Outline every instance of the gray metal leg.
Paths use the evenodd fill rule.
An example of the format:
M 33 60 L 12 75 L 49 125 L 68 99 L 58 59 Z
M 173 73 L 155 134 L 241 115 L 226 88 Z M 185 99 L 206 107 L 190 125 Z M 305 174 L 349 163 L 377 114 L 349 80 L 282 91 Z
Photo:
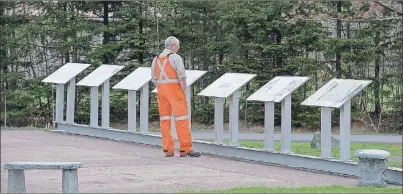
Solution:
M 25 183 L 25 174 L 23 169 L 9 169 L 8 172 L 8 193 L 24 193 L 26 192 Z
M 79 193 L 78 180 L 77 170 L 76 169 L 74 170 L 63 170 L 62 175 L 62 193 Z
M 215 142 L 216 144 L 223 145 L 224 140 L 223 136 L 224 134 L 223 130 L 224 118 L 224 98 L 215 98 L 215 104 L 214 123 L 214 129 L 216 133 Z

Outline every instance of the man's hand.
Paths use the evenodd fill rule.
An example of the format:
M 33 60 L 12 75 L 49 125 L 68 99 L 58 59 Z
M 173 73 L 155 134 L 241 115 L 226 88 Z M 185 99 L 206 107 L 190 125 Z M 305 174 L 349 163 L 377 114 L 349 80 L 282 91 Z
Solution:
M 181 86 L 183 92 L 186 94 L 186 79 L 182 79 L 180 82 L 180 86 Z

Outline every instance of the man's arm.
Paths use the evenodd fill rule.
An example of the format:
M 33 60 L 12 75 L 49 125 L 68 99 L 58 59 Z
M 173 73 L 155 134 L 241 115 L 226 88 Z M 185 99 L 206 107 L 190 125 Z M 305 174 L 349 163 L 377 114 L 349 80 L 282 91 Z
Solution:
M 181 81 L 180 79 L 180 85 L 183 91 L 186 93 L 186 79 L 182 79 Z
M 177 73 L 179 81 L 180 81 L 180 85 L 183 91 L 186 92 L 186 72 L 182 58 L 179 55 L 175 54 L 176 55 L 170 56 L 174 57 L 174 64 L 176 68 Z
M 157 79 L 155 73 L 155 62 L 156 58 L 154 58 L 152 62 L 151 69 L 151 79 L 152 77 L 151 81 L 155 84 L 153 85 L 156 86 L 156 83 Z

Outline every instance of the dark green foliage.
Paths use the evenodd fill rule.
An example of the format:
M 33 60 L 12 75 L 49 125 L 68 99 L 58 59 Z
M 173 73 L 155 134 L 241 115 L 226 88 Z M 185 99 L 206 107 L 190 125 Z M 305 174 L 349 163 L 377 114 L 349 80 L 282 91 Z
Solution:
M 0 19 L 1 33 L 0 40 L 1 84 L 2 92 L 1 97 L 2 121 L 4 117 L 5 96 L 7 99 L 7 109 L 8 125 L 28 125 L 36 122 L 40 125 L 52 121 L 55 89 L 39 81 L 67 62 L 92 63 L 91 67 L 77 77 L 78 81 L 101 64 L 125 65 L 124 69 L 111 79 L 111 87 L 140 66 L 150 66 L 152 59 L 163 49 L 165 37 L 172 35 L 178 37 L 182 43 L 180 53 L 184 60 L 187 69 L 196 69 L 209 71 L 192 88 L 192 122 L 212 125 L 214 120 L 214 100 L 197 96 L 200 91 L 226 72 L 249 73 L 257 74 L 254 80 L 241 89 L 240 118 L 252 125 L 262 125 L 264 121 L 264 103 L 246 103 L 245 99 L 275 76 L 284 75 L 309 76 L 312 78 L 292 95 L 293 126 L 300 128 L 316 128 L 320 126 L 320 108 L 301 106 L 300 103 L 329 80 L 340 74 L 343 79 L 368 79 L 374 82 L 353 100 L 353 120 L 365 120 L 381 118 L 383 125 L 375 125 L 377 131 L 402 131 L 403 116 L 403 71 L 402 32 L 400 32 L 403 18 L 399 19 L 397 13 L 390 10 L 381 10 L 372 2 L 347 2 L 251 1 L 161 1 L 47 2 L 0 2 Z M 127 123 L 127 92 L 111 90 L 110 102 L 111 122 L 118 123 Z M 77 123 L 89 123 L 89 88 L 77 86 L 75 119 Z M 158 111 L 155 94 L 150 93 L 150 121 L 158 121 Z M 337 32 L 336 25 L 337 13 L 341 20 L 340 38 L 336 37 Z M 280 106 L 276 105 L 276 125 L 280 124 Z M 334 110 L 334 123 L 338 123 L 338 111 Z M 154 87 L 150 83 L 150 91 Z M 227 121 L 228 109 L 225 113 Z

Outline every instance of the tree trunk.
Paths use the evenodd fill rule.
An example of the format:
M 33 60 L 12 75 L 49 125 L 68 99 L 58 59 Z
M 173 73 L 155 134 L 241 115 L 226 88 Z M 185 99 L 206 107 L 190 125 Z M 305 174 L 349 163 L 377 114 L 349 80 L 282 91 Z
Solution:
M 4 46 L 4 42 L 2 41 L 0 41 L 0 64 L 2 72 L 1 74 L 3 75 L 1 80 L 3 84 L 1 84 L 0 88 L 2 88 L 2 91 L 6 91 L 7 87 L 7 80 L 6 76 L 8 71 L 7 66 L 7 61 L 6 63 L 7 58 L 7 54 L 6 50 Z M 6 2 L 0 1 L 0 17 L 4 17 L 2 16 L 6 14 L 5 13 Z M 0 26 L 1 29 L 5 29 L 5 24 L 6 22 L 3 23 L 4 20 L 0 20 L 1 21 Z M 4 34 L 3 37 L 5 37 Z
M 107 30 L 107 29 L 109 25 L 109 1 L 103 1 L 103 7 L 104 11 L 103 18 L 103 23 L 106 28 L 106 29 L 103 34 L 103 45 L 108 44 L 109 42 L 109 34 Z
M 65 17 L 64 19 L 63 17 L 63 23 L 66 27 L 68 22 L 68 20 L 67 22 L 68 18 L 68 13 L 67 6 L 68 2 L 63 2 L 62 6 L 64 11 Z M 65 61 L 63 65 L 66 63 L 69 63 L 70 61 L 69 49 L 66 49 L 64 52 L 64 57 Z M 64 37 L 65 40 L 68 40 L 69 36 L 65 34 Z
M 108 44 L 110 40 L 109 41 L 110 35 L 108 31 L 109 29 L 109 1 L 103 1 L 103 9 L 104 14 L 103 15 L 103 22 L 105 29 L 103 33 L 103 43 L 101 44 L 105 45 Z M 103 59 L 103 63 L 108 64 L 109 62 L 109 55 L 108 53 L 104 53 Z
M 0 120 L 3 120 L 5 127 L 7 124 L 7 92 L 6 92 L 8 88 L 7 79 L 8 69 L 6 60 L 8 60 L 7 56 L 7 52 L 5 48 L 3 40 L 2 40 L 0 36 L 0 67 L 1 75 L 2 75 L 0 79 L 1 81 L 1 87 L 0 85 L 1 91 L 1 97 L 2 99 L 1 110 L 4 114 L 4 121 L 1 117 Z M 4 17 L 5 13 L 6 2 L 0 1 L 0 17 Z M 0 19 L 0 29 L 5 29 L 5 27 L 6 21 L 2 19 L 1 21 Z M 1 36 L 5 37 L 4 32 Z
M 346 78 L 351 79 L 353 78 L 352 69 L 351 65 L 348 65 L 347 75 L 348 77 Z M 351 29 L 350 22 L 347 22 L 347 39 L 350 39 L 351 37 Z
M 338 14 L 336 30 L 337 38 L 340 39 L 341 39 L 341 32 L 342 24 L 340 18 L 339 20 L 339 15 L 341 12 L 341 8 L 342 2 L 340 1 L 338 1 L 336 6 L 337 8 L 337 14 Z M 340 59 L 341 61 L 341 55 L 340 51 L 337 51 L 336 54 L 336 68 L 337 78 L 341 78 L 341 64 Z
M 400 60 L 401 70 L 400 68 L 401 73 L 400 76 L 401 74 L 400 85 L 399 83 L 401 90 L 400 88 L 400 92 L 397 94 L 399 95 L 400 93 L 401 98 L 403 97 L 403 80 L 402 82 L 403 78 L 403 60 Z M 403 14 L 401 16 L 401 27 L 400 36 L 403 42 Z M 401 48 L 400 52 L 401 56 L 400 58 L 403 59 L 403 48 L 401 47 L 399 48 Z M 401 9 L 402 13 L 403 13 L 403 1 L 401 2 L 400 2 L 402 10 Z M 401 99 L 400 99 L 400 103 L 403 103 L 403 99 Z M 403 109 L 399 109 L 402 111 L 403 113 Z M 402 105 L 403 107 L 403 104 L 401 104 Z
M 145 40 L 143 36 L 143 28 L 144 24 L 142 3 L 140 0 L 140 5 L 139 9 L 140 11 L 139 28 L 139 32 L 141 41 L 140 40 L 139 55 L 139 63 L 142 64 L 144 63 L 144 60 Z
M 375 63 L 375 72 L 374 85 L 374 89 L 375 107 L 375 115 L 379 115 L 381 111 L 380 94 L 380 65 L 381 59 L 380 61 L 381 55 L 381 51 L 377 50 L 376 54 Z M 375 45 L 378 45 L 380 41 L 380 32 L 376 32 L 375 43 Z

